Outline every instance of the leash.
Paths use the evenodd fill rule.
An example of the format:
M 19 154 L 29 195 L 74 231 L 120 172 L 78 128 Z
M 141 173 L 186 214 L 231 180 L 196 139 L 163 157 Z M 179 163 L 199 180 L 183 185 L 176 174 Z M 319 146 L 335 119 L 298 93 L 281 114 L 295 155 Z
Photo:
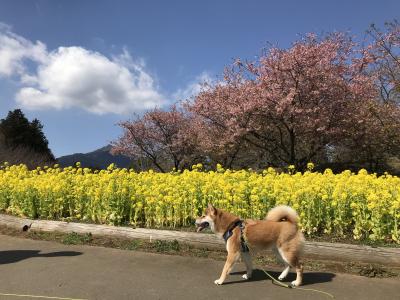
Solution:
M 296 287 L 290 284 L 286 284 L 277 280 L 265 270 L 261 268 L 262 271 L 271 279 L 273 284 L 279 286 L 286 288 L 300 290 L 316 292 L 321 293 L 333 299 L 335 299 L 335 297 L 331 294 L 327 292 L 315 289 L 308 288 Z
M 64 300 L 88 300 L 86 299 L 66 298 L 63 297 L 49 296 L 29 295 L 20 294 L 4 293 L 0 293 L 0 296 L 19 297 L 30 298 L 53 299 Z

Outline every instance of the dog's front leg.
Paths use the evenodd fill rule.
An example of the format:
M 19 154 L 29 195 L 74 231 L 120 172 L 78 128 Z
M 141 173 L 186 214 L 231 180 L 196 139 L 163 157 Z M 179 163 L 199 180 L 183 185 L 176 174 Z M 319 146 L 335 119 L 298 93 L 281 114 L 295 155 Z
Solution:
M 214 281 L 215 284 L 220 285 L 225 281 L 227 275 L 232 268 L 235 263 L 239 258 L 240 256 L 240 252 L 228 252 L 227 260 L 226 261 L 220 277 L 220 278 Z
M 249 279 L 251 278 L 253 269 L 252 260 L 251 256 L 249 252 L 243 252 L 242 254 L 242 258 L 246 266 L 246 274 L 245 274 L 241 277 L 244 279 Z

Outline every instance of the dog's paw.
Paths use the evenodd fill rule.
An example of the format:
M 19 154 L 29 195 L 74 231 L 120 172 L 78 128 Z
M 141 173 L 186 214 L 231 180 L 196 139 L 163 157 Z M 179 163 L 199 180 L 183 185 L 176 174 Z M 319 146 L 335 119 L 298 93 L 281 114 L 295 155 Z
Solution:
M 243 274 L 242 277 L 243 279 L 248 280 L 252 277 L 247 274 Z
M 300 286 L 300 283 L 295 280 L 296 281 L 292 281 L 290 285 L 293 287 L 297 287 Z
M 217 285 L 222 285 L 223 284 L 223 280 L 222 282 L 219 278 L 218 280 L 216 280 L 213 282 Z
M 286 276 L 284 276 L 280 275 L 278 278 L 278 280 L 282 281 L 282 280 L 286 278 Z

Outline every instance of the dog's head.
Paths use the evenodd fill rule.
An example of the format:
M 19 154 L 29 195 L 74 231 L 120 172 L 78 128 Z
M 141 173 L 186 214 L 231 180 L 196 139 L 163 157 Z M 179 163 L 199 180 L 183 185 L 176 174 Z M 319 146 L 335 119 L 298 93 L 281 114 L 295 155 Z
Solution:
M 197 232 L 199 232 L 208 227 L 210 227 L 213 232 L 215 227 L 215 222 L 217 214 L 217 210 L 212 204 L 208 204 L 208 206 L 205 211 L 205 214 L 197 218 L 195 222 L 197 228 Z

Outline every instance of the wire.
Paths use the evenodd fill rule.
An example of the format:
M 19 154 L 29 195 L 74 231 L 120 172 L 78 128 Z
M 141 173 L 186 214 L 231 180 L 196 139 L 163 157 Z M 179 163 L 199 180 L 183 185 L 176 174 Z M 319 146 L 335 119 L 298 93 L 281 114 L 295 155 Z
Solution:
M 50 296 L 32 295 L 17 294 L 7 293 L 0 293 L 0 296 L 6 296 L 17 297 L 34 298 L 51 299 L 68 300 L 86 300 L 88 299 L 84 299 L 68 298 L 62 297 Z

